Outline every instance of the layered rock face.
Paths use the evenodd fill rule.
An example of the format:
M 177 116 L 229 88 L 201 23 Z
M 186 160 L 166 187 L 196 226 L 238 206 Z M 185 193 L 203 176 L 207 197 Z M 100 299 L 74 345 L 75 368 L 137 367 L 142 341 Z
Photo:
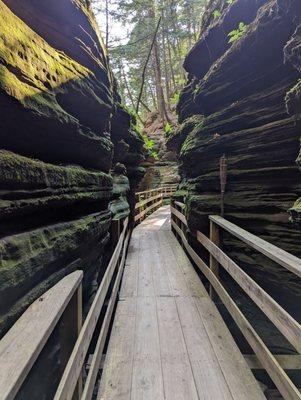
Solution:
M 208 214 L 220 214 L 220 194 L 219 159 L 224 153 L 228 161 L 228 179 L 225 198 L 225 217 L 242 227 L 297 256 L 301 256 L 301 243 L 300 226 L 296 225 L 300 214 L 300 202 L 296 202 L 301 192 L 300 173 L 295 162 L 298 154 L 300 133 L 300 40 L 301 2 L 292 0 L 238 0 L 231 2 L 221 0 L 210 2 L 204 17 L 200 39 L 188 55 L 184 64 L 189 76 L 188 83 L 182 94 L 178 107 L 180 126 L 177 132 L 169 141 L 169 146 L 179 152 L 182 183 L 177 195 L 185 199 L 187 207 L 187 215 L 192 234 L 197 229 L 208 233 Z M 283 268 L 278 268 L 225 234 L 225 248 L 232 256 L 270 291 L 279 296 L 293 313 L 298 313 L 292 300 L 283 296 L 283 290 L 300 294 L 300 282 Z M 236 38 L 233 42 L 229 42 L 228 32 L 234 31 Z M 289 211 L 295 203 L 290 216 Z
M 143 156 L 143 141 L 134 132 L 134 123 L 126 112 L 122 110 L 114 81 L 107 62 L 105 51 L 92 14 L 85 0 L 58 0 L 47 2 L 32 0 L 0 0 L 0 163 L 1 167 L 0 186 L 0 337 L 31 302 L 66 274 L 76 269 L 84 269 L 84 295 L 87 300 L 95 288 L 109 234 L 111 219 L 110 203 L 113 192 L 113 179 L 110 171 L 118 161 L 133 169 L 131 180 L 137 180 L 139 175 L 138 165 Z M 127 146 L 120 159 L 117 149 L 120 131 L 114 126 L 121 122 L 123 139 Z M 126 115 L 122 121 L 120 114 Z M 126 167 L 121 170 L 126 174 Z
M 146 170 L 145 174 L 139 186 L 141 191 L 177 184 L 180 180 L 178 169 L 177 156 L 175 151 L 167 149 L 166 144 L 167 136 L 163 124 L 159 115 L 156 111 L 152 113 L 150 113 L 144 127 L 143 132 L 150 144 L 151 150 L 151 155 L 144 163 Z

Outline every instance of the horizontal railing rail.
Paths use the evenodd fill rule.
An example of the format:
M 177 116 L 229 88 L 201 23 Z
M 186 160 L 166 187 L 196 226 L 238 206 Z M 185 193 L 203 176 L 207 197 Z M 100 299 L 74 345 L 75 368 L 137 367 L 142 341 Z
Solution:
M 197 241 L 210 253 L 210 262 L 209 267 L 190 245 L 187 238 L 188 225 L 184 213 L 184 204 L 172 200 L 171 211 L 172 215 L 171 224 L 176 237 L 199 269 L 208 280 L 211 286 L 211 295 L 215 291 L 225 306 L 256 355 L 248 357 L 247 361 L 258 369 L 258 365 L 265 369 L 282 395 L 286 399 L 301 399 L 301 393 L 283 369 L 289 365 L 296 366 L 299 370 L 301 366 L 300 354 L 292 355 L 292 362 L 288 361 L 290 356 L 282 357 L 273 355 L 234 301 L 219 278 L 219 266 L 223 267 L 250 298 L 265 314 L 297 351 L 301 353 L 301 325 L 266 292 L 244 271 L 229 257 L 220 249 L 220 235 L 219 228 L 223 228 L 236 237 L 297 275 L 300 276 L 301 260 L 277 247 L 257 237 L 219 216 L 210 216 L 210 239 L 198 230 Z
M 61 318 L 62 320 L 60 337 L 72 340 L 72 335 L 69 336 L 71 330 L 76 330 L 77 336 L 81 326 L 81 311 L 82 291 L 81 287 L 83 275 L 83 271 L 75 271 L 65 277 L 31 304 L 0 342 L 0 399 L 5 400 L 14 399 L 39 356 L 51 334 Z M 66 307 L 71 304 L 73 307 Z M 64 352 L 68 351 L 65 347 Z M 72 323 L 66 323 L 72 321 Z
M 169 186 L 167 187 L 163 187 L 146 191 L 136 193 L 136 200 L 134 220 L 135 223 L 140 223 L 152 212 L 156 210 L 161 207 L 165 198 L 170 198 L 175 191 L 177 186 Z

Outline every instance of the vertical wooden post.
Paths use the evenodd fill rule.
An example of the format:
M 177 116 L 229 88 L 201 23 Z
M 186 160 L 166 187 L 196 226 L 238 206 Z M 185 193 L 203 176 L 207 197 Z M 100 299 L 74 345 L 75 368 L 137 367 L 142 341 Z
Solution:
M 212 221 L 210 221 L 210 240 L 217 246 L 221 245 L 220 244 L 220 234 L 218 225 L 217 225 Z M 219 264 L 214 257 L 210 254 L 210 268 L 214 274 L 218 277 L 219 273 Z M 214 291 L 211 285 L 210 286 L 210 297 L 213 298 L 214 296 Z
M 139 209 L 139 213 L 140 215 L 143 210 L 143 206 L 139 206 L 138 211 Z M 139 223 L 141 223 L 143 221 L 143 217 L 141 216 L 139 219 Z M 139 197 L 138 201 L 140 202 L 144 196 L 142 196 L 142 198 L 140 194 Z
M 60 350 L 61 372 L 63 373 L 73 349 L 82 327 L 82 284 L 80 284 L 77 290 L 72 297 L 63 314 L 61 319 L 60 326 Z M 78 400 L 81 398 L 83 387 L 82 374 L 80 374 L 72 399 L 73 400 Z
M 170 203 L 171 207 L 174 207 L 174 201 L 172 198 Z M 174 221 L 175 220 L 174 217 L 173 213 L 171 213 L 171 220 Z M 171 229 L 174 234 L 175 234 L 175 231 L 172 225 L 171 224 Z

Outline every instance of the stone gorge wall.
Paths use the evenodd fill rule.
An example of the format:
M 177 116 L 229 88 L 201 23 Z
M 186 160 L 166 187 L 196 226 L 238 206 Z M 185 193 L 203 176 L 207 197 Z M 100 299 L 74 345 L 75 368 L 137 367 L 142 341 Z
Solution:
M 301 106 L 300 93 L 300 42 L 301 2 L 297 0 L 237 0 L 230 4 L 224 0 L 216 1 L 209 2 L 203 21 L 200 38 L 187 57 L 184 65 L 188 73 L 188 82 L 181 96 L 178 107 L 180 126 L 177 132 L 169 141 L 168 145 L 179 152 L 182 183 L 177 195 L 185 199 L 189 224 L 192 233 L 197 229 L 208 232 L 208 215 L 220 212 L 219 159 L 224 153 L 228 160 L 228 181 L 225 199 L 226 218 L 296 255 L 301 256 L 301 242 L 300 227 L 297 222 L 300 217 L 300 208 L 301 176 L 295 161 L 298 154 L 301 124 L 300 119 Z M 283 303 L 297 313 L 294 301 L 288 296 L 284 296 L 282 290 L 300 295 L 300 282 L 284 271 L 225 235 L 226 250 L 270 291 L 281 297 Z M 247 24 L 247 29 L 241 38 L 230 44 L 227 34 L 238 27 L 240 22 Z M 216 9 L 221 15 L 214 18 Z
M 167 136 L 160 116 L 156 111 L 149 114 L 144 126 L 143 133 L 153 144 L 152 150 L 155 154 L 156 158 L 152 157 L 148 157 L 143 164 L 146 170 L 145 174 L 139 185 L 139 190 L 141 191 L 172 185 L 179 183 L 180 179 L 178 171 L 177 155 L 176 155 L 175 151 L 170 151 L 166 146 Z M 169 117 L 171 121 L 170 125 L 176 125 L 176 121 L 173 121 L 174 115 L 170 113 Z
M 111 220 L 110 203 L 113 191 L 113 179 L 110 171 L 118 161 L 124 163 L 113 174 L 116 184 L 128 182 L 125 196 L 129 196 L 129 184 L 133 190 L 142 172 L 137 166 L 143 158 L 143 142 L 135 131 L 134 123 L 122 107 L 93 16 L 85 1 L 81 0 L 6 0 L 0 2 L 0 232 L 0 336 L 8 329 L 24 309 L 36 298 L 66 274 L 76 269 L 84 269 L 84 295 L 87 300 L 95 288 L 109 234 Z M 118 148 L 121 141 L 124 146 L 121 154 Z M 125 203 L 125 213 L 130 211 Z M 116 174 L 122 176 L 116 180 Z

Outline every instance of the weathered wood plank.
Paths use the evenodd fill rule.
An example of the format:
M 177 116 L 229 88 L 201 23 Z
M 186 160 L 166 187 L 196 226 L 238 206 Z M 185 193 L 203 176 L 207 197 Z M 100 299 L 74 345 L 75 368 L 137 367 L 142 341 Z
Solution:
M 275 358 L 281 367 L 286 370 L 292 370 L 297 369 L 295 370 L 301 369 L 301 355 L 298 355 L 290 354 L 288 355 L 274 355 Z M 250 369 L 264 369 L 264 367 L 263 367 L 258 359 L 255 354 L 250 354 L 246 355 L 245 353 L 244 357 Z
M 208 296 L 200 299 L 194 299 L 203 323 L 211 343 L 228 386 L 232 395 L 235 400 L 263 399 L 265 398 L 259 386 L 255 380 L 251 372 L 240 351 L 230 333 L 219 312 Z
M 301 278 L 301 260 L 297 257 L 264 240 L 239 227 L 232 223 L 219 216 L 210 216 L 210 220 L 217 224 L 224 229 L 250 246 L 295 274 Z
M 97 400 L 131 400 L 132 371 L 134 348 L 136 312 L 136 297 L 129 297 L 119 301 L 118 304 L 115 317 L 106 358 L 102 377 L 98 393 Z
M 160 198 L 161 200 L 162 196 L 162 193 L 156 195 L 140 201 L 141 202 L 136 203 L 135 208 L 135 209 L 139 209 L 138 208 L 143 206 L 151 202 Z
M 160 347 L 156 306 L 156 301 L 155 297 L 137 297 L 137 311 L 136 320 L 135 343 L 133 367 L 131 400 L 164 400 L 163 378 L 162 373 L 161 364 Z
M 83 271 L 75 271 L 64 278 L 53 287 L 40 297 L 28 308 L 0 342 L 0 389 L 1 399 L 5 400 L 9 400 L 14 398 L 29 372 L 53 330 L 80 284 L 83 276 Z
M 171 248 L 168 242 L 166 244 L 162 238 L 163 235 L 161 235 L 159 240 L 157 235 L 157 246 L 160 250 L 160 255 L 161 261 L 163 268 L 167 270 L 168 278 L 170 283 L 171 293 L 174 296 L 187 296 L 191 295 L 188 285 L 184 277 L 183 273 Z
M 173 207 L 171 205 L 170 210 L 171 208 L 171 213 L 173 214 L 181 221 L 187 226 L 187 221 L 184 215 L 179 211 Z
M 185 400 L 183 399 L 196 400 L 200 399 L 197 392 L 188 354 L 185 343 L 174 297 L 157 297 L 157 308 L 160 343 L 161 358 L 165 395 L 164 399 L 169 400 Z
M 197 239 L 225 269 L 247 294 L 269 318 L 280 331 L 295 348 L 299 352 L 301 352 L 301 325 L 287 312 L 267 293 L 248 275 L 229 257 L 218 247 L 208 239 L 205 235 L 200 232 L 197 232 Z
M 195 304 L 195 299 L 190 297 L 181 297 L 176 299 L 177 306 L 185 340 L 189 355 L 195 381 L 196 386 L 201 399 L 205 399 L 209 398 L 223 400 L 233 400 L 226 381 L 207 332 L 201 319 Z M 231 370 L 232 364 L 230 361 L 228 366 Z
M 183 249 L 179 244 L 176 239 L 172 232 L 170 231 L 166 232 L 159 231 L 157 234 L 159 239 L 159 243 L 165 244 L 169 244 L 172 251 L 179 267 L 183 274 L 183 279 L 184 279 L 189 290 L 190 295 L 198 297 L 208 296 L 207 292 L 199 278 L 196 272 L 192 266 Z
M 149 212 L 155 208 L 162 204 L 162 200 L 159 200 L 161 201 L 155 203 L 148 207 L 144 210 L 135 216 L 134 220 L 135 222 L 139 220 L 139 219 L 143 217 Z
M 122 298 L 132 297 L 137 295 L 138 287 L 138 283 L 139 265 L 138 260 L 139 254 L 138 250 L 140 241 L 139 237 L 132 236 L 130 243 L 127 257 L 126 262 L 126 267 L 124 271 L 120 293 L 119 297 Z

